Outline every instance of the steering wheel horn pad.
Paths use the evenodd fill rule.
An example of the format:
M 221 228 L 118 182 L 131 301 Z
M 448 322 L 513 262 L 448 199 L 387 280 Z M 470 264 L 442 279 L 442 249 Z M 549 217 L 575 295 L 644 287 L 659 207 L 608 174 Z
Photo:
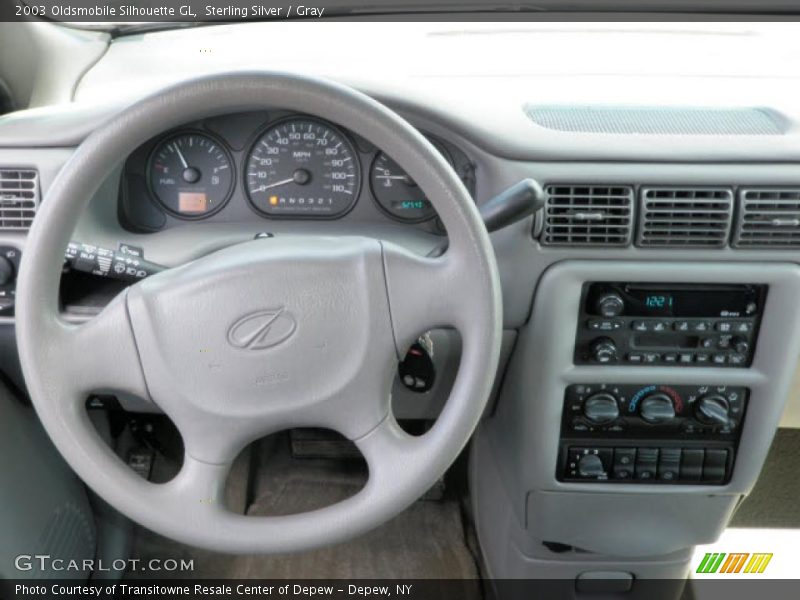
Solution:
M 365 95 L 336 83 L 281 73 L 259 72 L 213 76 L 180 84 L 136 103 L 99 128 L 80 145 L 52 184 L 29 233 L 18 279 L 16 330 L 21 363 L 33 404 L 54 444 L 79 476 L 106 501 L 140 524 L 182 542 L 218 551 L 242 553 L 299 551 L 341 541 L 375 527 L 403 510 L 433 485 L 463 449 L 482 414 L 494 378 L 500 351 L 501 317 L 500 285 L 490 240 L 470 196 L 455 173 L 430 142 L 397 114 Z M 64 250 L 87 202 L 123 159 L 149 138 L 197 118 L 282 106 L 330 120 L 367 139 L 393 157 L 425 191 L 448 230 L 449 248 L 440 258 L 424 258 L 394 244 L 368 237 L 284 236 L 240 243 L 139 282 L 118 295 L 99 315 L 80 325 L 70 324 L 58 312 L 58 290 Z M 250 517 L 226 511 L 223 500 L 225 481 L 233 459 L 250 441 L 290 427 L 326 427 L 354 441 L 368 463 L 369 478 L 363 490 L 342 502 L 310 512 L 278 517 Z M 86 396 L 94 392 L 125 393 L 151 400 L 174 421 L 185 441 L 183 469 L 168 483 L 154 485 L 135 474 L 110 450 L 91 425 L 85 410 Z M 433 427 L 421 437 L 406 435 L 392 416 L 390 390 L 399 359 L 420 333 L 436 327 L 455 327 L 462 337 L 462 361 L 446 405 Z

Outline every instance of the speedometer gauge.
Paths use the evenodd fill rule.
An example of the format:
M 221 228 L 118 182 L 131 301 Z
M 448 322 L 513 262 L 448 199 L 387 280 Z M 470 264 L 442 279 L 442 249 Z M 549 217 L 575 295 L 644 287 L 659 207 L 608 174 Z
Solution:
M 148 171 L 148 176 L 152 192 L 158 201 L 168 212 L 183 218 L 201 218 L 210 215 L 223 207 L 232 193 L 234 181 L 233 161 L 222 143 L 205 134 L 193 132 L 184 132 L 166 139 L 158 145 L 151 156 Z
M 435 216 L 436 212 L 428 198 L 411 177 L 387 154 L 380 152 L 374 160 L 370 173 L 370 183 L 373 195 L 379 207 L 390 216 L 398 220 L 408 223 L 415 223 L 425 221 Z M 433 145 L 452 166 L 452 161 L 446 150 L 437 142 L 430 140 Z
M 331 218 L 341 216 L 353 206 L 360 192 L 361 175 L 358 157 L 352 145 L 343 134 L 333 127 L 315 119 L 301 117 L 288 119 L 270 127 L 256 141 L 247 160 L 245 176 L 248 196 L 255 209 L 270 217 L 320 217 Z

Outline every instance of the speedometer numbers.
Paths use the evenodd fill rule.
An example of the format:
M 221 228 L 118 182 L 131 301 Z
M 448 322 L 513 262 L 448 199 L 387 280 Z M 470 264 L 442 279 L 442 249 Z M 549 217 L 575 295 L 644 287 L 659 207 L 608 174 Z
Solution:
M 328 124 L 309 118 L 292 118 L 271 126 L 256 141 L 247 159 L 245 174 L 247 192 L 250 202 L 256 210 L 270 217 L 339 217 L 351 209 L 358 197 L 361 181 L 359 160 L 353 147 L 344 135 Z
M 186 132 L 168 138 L 158 145 L 151 156 L 148 171 L 148 175 L 151 189 L 158 202 L 170 213 L 183 218 L 204 218 L 222 208 L 230 196 L 234 185 L 234 172 L 232 159 L 222 144 L 206 134 Z

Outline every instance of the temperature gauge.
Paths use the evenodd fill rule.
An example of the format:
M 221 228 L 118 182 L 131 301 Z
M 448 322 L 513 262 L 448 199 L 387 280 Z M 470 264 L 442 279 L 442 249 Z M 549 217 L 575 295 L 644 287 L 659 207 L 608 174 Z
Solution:
M 436 214 L 435 210 L 425 194 L 407 173 L 389 156 L 382 152 L 377 155 L 374 161 L 370 173 L 370 182 L 373 195 L 379 207 L 390 216 L 401 221 L 411 223 L 421 222 L 433 218 Z M 448 162 L 453 165 L 452 159 L 444 148 L 437 142 L 431 142 Z

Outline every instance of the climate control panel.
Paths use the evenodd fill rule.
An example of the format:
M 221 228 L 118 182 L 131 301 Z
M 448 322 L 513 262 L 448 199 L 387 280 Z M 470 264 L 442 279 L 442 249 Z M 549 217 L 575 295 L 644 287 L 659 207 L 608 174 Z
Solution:
M 693 483 L 725 484 L 729 479 L 747 406 L 748 389 L 736 386 L 714 385 L 688 385 L 574 384 L 566 389 L 563 410 L 559 459 L 557 478 L 562 481 Z

